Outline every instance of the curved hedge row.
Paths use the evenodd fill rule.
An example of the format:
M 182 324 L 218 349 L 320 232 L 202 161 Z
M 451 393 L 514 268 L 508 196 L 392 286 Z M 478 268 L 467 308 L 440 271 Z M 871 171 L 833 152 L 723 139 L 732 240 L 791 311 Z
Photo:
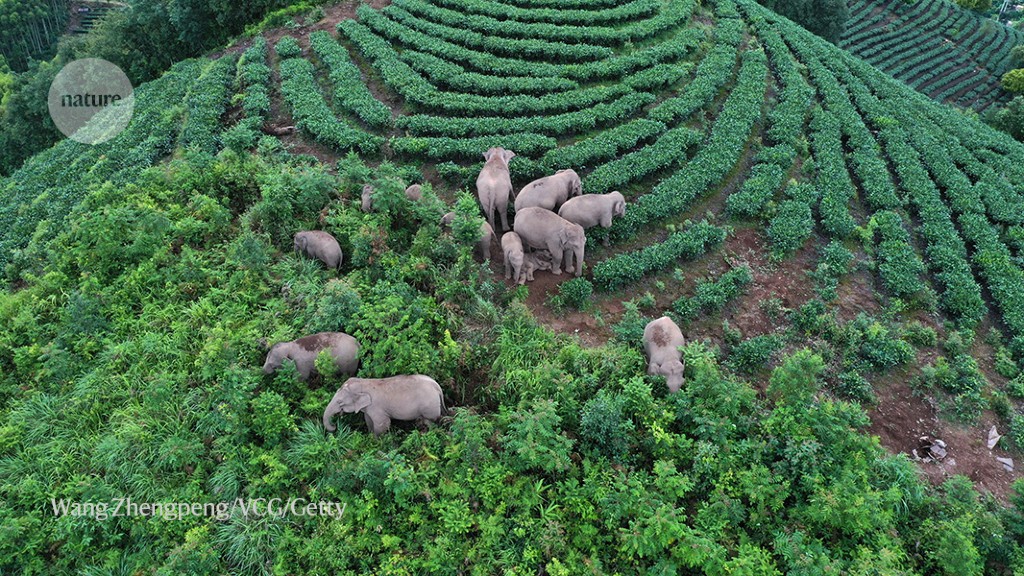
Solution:
M 696 283 L 693 297 L 683 297 L 677 300 L 672 304 L 672 308 L 679 317 L 686 320 L 693 320 L 700 312 L 709 313 L 717 312 L 724 308 L 727 303 L 744 293 L 746 288 L 754 279 L 750 268 L 746 266 L 731 269 L 723 274 L 716 281 L 703 280 Z
M 641 118 L 601 132 L 593 137 L 578 141 L 571 145 L 557 148 L 547 153 L 541 160 L 542 164 L 553 169 L 572 167 L 584 169 L 617 157 L 624 151 L 633 148 L 640 142 L 665 132 L 666 126 L 659 122 Z
M 433 55 L 409 49 L 399 52 L 398 57 L 416 71 L 427 77 L 436 85 L 449 88 L 454 91 L 487 95 L 512 94 L 540 94 L 570 90 L 579 88 L 579 83 L 566 78 L 545 76 L 541 77 L 491 75 L 466 71 L 464 67 Z
M 613 4 L 608 8 L 598 10 L 573 8 L 569 7 L 563 8 L 534 7 L 526 8 L 505 3 L 471 1 L 463 0 L 431 0 L 435 3 L 458 11 L 488 16 L 501 20 L 509 20 L 523 22 L 543 22 L 555 24 L 573 25 L 615 24 L 656 14 L 663 3 L 661 0 L 633 0 L 620 4 Z
M 362 78 L 362 73 L 351 61 L 348 53 L 331 35 L 324 31 L 316 31 L 309 35 L 310 46 L 329 70 L 329 78 L 334 88 L 334 97 L 337 105 L 350 112 L 373 128 L 386 129 L 392 124 L 391 111 L 386 105 L 375 98 Z
M 181 146 L 195 148 L 214 155 L 220 147 L 221 141 L 219 135 L 221 131 L 220 120 L 227 106 L 236 71 L 236 57 L 228 56 L 210 62 L 190 89 L 185 99 L 187 115 L 182 131 Z
M 368 154 L 379 151 L 383 143 L 382 139 L 348 125 L 337 118 L 324 100 L 316 81 L 314 67 L 309 61 L 299 58 L 291 58 L 280 61 L 281 91 L 285 101 L 291 108 L 297 127 L 310 133 L 316 140 L 339 150 L 357 149 Z
M 878 270 L 883 284 L 892 295 L 900 298 L 915 294 L 926 287 L 920 276 L 926 271 L 926 267 L 914 250 L 909 233 L 904 229 L 901 217 L 895 212 L 884 210 L 873 215 L 872 224 L 880 236 L 876 248 L 878 263 Z
M 420 115 L 400 116 L 397 122 L 398 128 L 405 130 L 414 135 L 435 135 L 453 137 L 458 137 L 525 132 L 552 135 L 560 135 L 582 132 L 631 116 L 648 104 L 655 101 L 656 97 L 650 93 L 633 92 L 611 102 L 603 102 L 582 110 L 550 116 L 529 116 L 513 118 L 487 117 L 465 118 L 442 116 Z
M 486 136 L 474 138 L 416 137 L 395 137 L 390 140 L 390 146 L 395 153 L 427 157 L 433 159 L 447 159 L 458 158 L 475 160 L 490 147 L 499 146 L 513 150 L 518 154 L 534 156 L 555 148 L 557 142 L 552 138 L 538 134 L 522 133 L 509 136 Z
M 594 284 L 602 290 L 612 290 L 638 281 L 646 275 L 662 269 L 682 258 L 691 259 L 704 253 L 713 246 L 723 242 L 727 234 L 727 230 L 710 224 L 706 221 L 701 221 L 683 231 L 672 233 L 664 242 L 650 245 L 635 252 L 620 254 L 598 263 L 594 268 L 593 273 Z
M 702 133 L 687 127 L 682 126 L 667 131 L 656 141 L 650 145 L 611 161 L 598 167 L 584 179 L 583 184 L 588 193 L 607 193 L 626 184 L 637 181 L 658 171 L 671 167 L 685 157 L 689 148 L 703 141 Z

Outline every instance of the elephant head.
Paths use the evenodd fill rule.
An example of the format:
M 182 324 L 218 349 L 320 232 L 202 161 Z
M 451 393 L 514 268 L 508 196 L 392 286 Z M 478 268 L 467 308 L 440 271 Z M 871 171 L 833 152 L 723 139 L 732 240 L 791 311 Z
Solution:
M 323 417 L 324 428 L 330 433 L 336 429 L 331 420 L 339 413 L 353 413 L 366 409 L 371 403 L 371 395 L 364 390 L 358 379 L 349 379 L 336 393 L 325 410 Z
M 675 393 L 682 387 L 683 383 L 684 364 L 679 360 L 673 359 L 661 365 L 661 373 L 666 377 L 666 384 L 671 394 Z
M 308 236 L 305 234 L 299 233 L 294 236 L 293 245 L 294 251 L 297 252 L 303 253 L 306 251 L 308 243 Z
M 291 342 L 281 342 L 271 347 L 262 369 L 264 374 L 270 374 L 277 370 L 282 365 L 284 360 L 290 358 Z
M 490 164 L 492 160 L 496 163 L 502 164 L 507 170 L 508 164 L 512 158 L 516 156 L 515 152 L 499 147 L 492 147 L 482 154 L 485 159 L 485 163 Z
M 612 210 L 613 216 L 618 216 L 620 217 L 625 215 L 626 207 L 626 203 L 622 194 L 618 191 L 614 191 L 608 195 L 613 199 L 613 205 Z

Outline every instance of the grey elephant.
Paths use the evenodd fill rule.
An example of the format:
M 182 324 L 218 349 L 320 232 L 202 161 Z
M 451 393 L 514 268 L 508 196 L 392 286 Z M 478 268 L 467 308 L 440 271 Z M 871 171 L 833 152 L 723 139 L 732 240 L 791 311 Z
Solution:
M 560 276 L 563 258 L 565 262 L 565 272 L 581 276 L 584 262 L 585 234 L 582 227 L 566 220 L 551 211 L 537 207 L 529 207 L 516 214 L 514 230 L 520 237 L 524 245 L 536 249 L 547 249 L 552 255 L 552 273 Z M 573 261 L 575 256 L 575 266 Z
M 411 201 L 419 201 L 422 196 L 422 186 L 419 184 L 412 184 L 406 188 L 405 193 L 406 197 Z
M 300 231 L 294 235 L 293 246 L 295 251 L 319 260 L 330 268 L 339 269 L 343 260 L 343 254 L 339 244 L 333 235 L 323 231 Z
M 487 222 L 482 222 L 480 228 L 480 237 L 476 249 L 476 254 L 484 261 L 491 260 L 491 245 L 495 235 L 493 230 Z M 450 227 L 455 218 L 456 212 L 449 212 L 442 216 L 440 223 L 442 227 Z
M 534 271 L 539 270 L 551 270 L 552 264 L 549 253 L 545 250 L 524 254 L 520 284 L 523 284 L 522 279 L 525 278 L 525 281 L 534 281 Z M 547 258 L 541 257 L 547 254 Z
M 285 359 L 292 359 L 302 381 L 307 380 L 312 372 L 316 372 L 315 361 L 322 350 L 329 350 L 338 372 L 350 376 L 357 371 L 359 363 L 358 357 L 360 346 L 356 338 L 341 332 L 321 332 L 290 341 L 276 343 L 269 351 L 263 369 L 264 374 L 271 374 L 280 367 Z
M 392 420 L 425 420 L 434 422 L 447 413 L 442 390 L 436 381 L 426 375 L 403 375 L 379 379 L 351 378 L 339 389 L 328 404 L 323 415 L 323 423 L 326 430 L 332 433 L 336 428 L 331 419 L 340 413 L 362 412 L 369 430 L 378 436 L 389 430 Z
M 667 315 L 647 323 L 643 337 L 644 347 L 648 360 L 648 374 L 665 376 L 668 388 L 671 393 L 677 392 L 683 384 L 684 365 L 679 347 L 685 345 L 685 340 L 678 326 Z
M 617 190 L 607 194 L 588 194 L 569 199 L 558 209 L 558 214 L 565 219 L 580 225 L 585 229 L 597 226 L 608 229 L 612 224 L 613 217 L 620 217 L 625 215 L 626 205 L 623 195 Z M 607 236 L 603 242 L 607 246 Z
M 515 198 L 509 171 L 509 161 L 516 156 L 514 152 L 500 147 L 492 147 L 483 153 L 485 163 L 476 181 L 477 195 L 488 223 L 492 230 L 496 230 L 494 218 L 495 211 L 497 211 L 502 224 L 502 230 L 509 230 L 507 218 L 507 208 L 510 200 Z
M 525 275 L 521 275 L 524 262 L 524 254 L 522 242 L 519 236 L 515 232 L 511 231 L 505 233 L 501 239 L 501 245 L 503 253 L 504 273 L 506 279 L 510 279 L 520 284 L 525 284 Z
M 578 196 L 582 193 L 582 186 L 580 178 L 574 170 L 560 170 L 554 174 L 535 180 L 527 185 L 521 190 L 516 198 L 514 206 L 517 213 L 521 210 L 528 207 L 538 207 L 557 212 L 562 204 L 571 198 Z
M 363 188 L 361 195 L 361 211 L 368 213 L 372 211 L 372 201 L 374 190 L 373 186 L 367 183 Z

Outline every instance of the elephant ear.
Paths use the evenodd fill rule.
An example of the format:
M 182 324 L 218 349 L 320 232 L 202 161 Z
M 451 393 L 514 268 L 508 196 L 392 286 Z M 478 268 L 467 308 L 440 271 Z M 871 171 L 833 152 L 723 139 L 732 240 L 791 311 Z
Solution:
M 490 150 L 483 152 L 483 154 L 482 154 L 486 162 L 490 160 L 491 152 Z
M 625 215 L 625 201 L 616 201 L 613 210 L 616 215 L 623 216 Z
M 506 163 L 507 164 L 512 158 L 516 156 L 516 155 L 513 151 L 509 150 L 504 150 L 502 153 L 503 158 Z
M 362 392 L 364 393 L 357 393 L 354 398 L 350 406 L 354 412 L 358 412 L 363 410 L 368 407 L 371 403 L 371 398 L 368 393 Z

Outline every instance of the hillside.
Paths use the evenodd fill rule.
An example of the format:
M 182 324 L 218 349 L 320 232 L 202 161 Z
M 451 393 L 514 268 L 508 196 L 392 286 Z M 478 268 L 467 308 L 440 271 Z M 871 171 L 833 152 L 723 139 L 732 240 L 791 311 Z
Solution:
M 935 100 L 982 111 L 994 104 L 1008 101 L 1008 95 L 1001 88 L 1000 77 L 1011 68 L 1010 49 L 1024 43 L 1024 35 L 993 20 L 962 9 L 949 0 L 922 0 L 908 3 L 901 0 L 857 0 L 850 3 L 850 17 L 847 28 L 838 45 Z
M 175 67 L 136 91 L 136 117 L 117 140 L 91 147 L 68 140 L 31 159 L 0 187 L 0 573 L 300 574 L 575 574 L 696 573 L 1001 574 L 1024 568 L 1020 451 L 1024 444 L 1024 145 L 942 105 L 749 0 L 398 0 L 327 7 L 319 23 L 277 29 Z M 515 189 L 559 168 L 579 171 L 585 193 L 623 192 L 628 210 L 608 229 L 589 229 L 583 278 L 541 272 L 525 289 L 504 280 L 498 244 L 488 265 L 474 261 L 471 251 L 481 219 L 472 192 L 483 152 L 494 145 L 517 152 L 509 167 Z M 360 340 L 361 378 L 423 372 L 438 380 L 452 414 L 430 429 L 403 422 L 376 439 L 359 415 L 339 415 L 337 432 L 325 434 L 320 415 L 344 378 L 329 373 L 301 383 L 290 363 L 271 376 L 260 371 L 269 344 L 321 331 L 345 331 Z M 238 498 L 296 498 L 345 504 L 344 518 L 242 515 L 152 518 L 57 514 L 52 499 L 107 501 L 126 495 L 136 502 L 228 502 Z M 641 338 L 646 322 L 667 313 L 683 328 L 686 384 L 668 395 L 663 377 L 647 375 Z M 310 228 L 336 235 L 346 256 L 338 272 L 293 252 L 292 235 Z M 424 199 L 412 203 L 402 192 L 410 181 L 424 184 Z M 375 187 L 374 212 L 359 209 L 365 183 Z M 450 233 L 437 226 L 442 213 L 459 213 Z M 1004 436 L 992 450 L 985 445 L 992 425 Z M 1009 472 L 996 457 L 1019 460 Z

